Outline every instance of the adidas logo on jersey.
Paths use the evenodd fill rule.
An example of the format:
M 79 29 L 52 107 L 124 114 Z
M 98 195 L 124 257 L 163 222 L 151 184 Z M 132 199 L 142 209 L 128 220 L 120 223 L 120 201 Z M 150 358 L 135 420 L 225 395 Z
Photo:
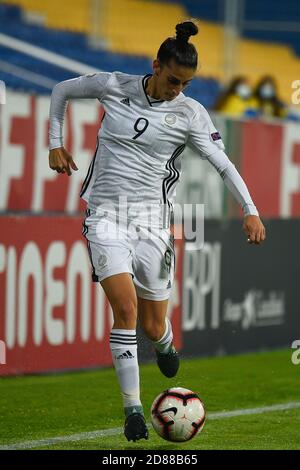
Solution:
M 129 350 L 124 353 L 116 357 L 116 359 L 133 359 L 134 357 L 130 351 Z
M 124 105 L 130 106 L 130 102 L 129 98 L 125 98 L 121 100 L 121 103 L 126 104 Z

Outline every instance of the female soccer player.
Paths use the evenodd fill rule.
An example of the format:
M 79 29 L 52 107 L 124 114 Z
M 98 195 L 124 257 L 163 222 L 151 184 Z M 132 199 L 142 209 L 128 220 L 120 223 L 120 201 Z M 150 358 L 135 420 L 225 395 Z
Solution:
M 163 42 L 153 63 L 153 74 L 142 76 L 133 76 L 118 72 L 89 75 L 58 83 L 53 90 L 50 109 L 50 146 L 49 163 L 51 169 L 71 175 L 71 169 L 77 170 L 76 164 L 63 146 L 62 133 L 64 115 L 68 100 L 74 98 L 95 98 L 100 101 L 105 111 L 96 151 L 81 190 L 81 196 L 87 203 L 87 215 L 85 219 L 83 232 L 86 238 L 93 271 L 93 281 L 100 281 L 112 307 L 114 320 L 110 338 L 110 344 L 113 361 L 122 392 L 125 414 L 125 425 L 124 432 L 127 439 L 133 441 L 148 437 L 140 396 L 136 335 L 137 316 L 144 331 L 155 347 L 158 365 L 162 373 L 168 377 L 176 376 L 179 365 L 179 356 L 172 343 L 173 335 L 171 325 L 166 316 L 168 300 L 174 276 L 174 253 L 173 240 L 168 223 L 175 187 L 180 175 L 180 156 L 186 145 L 191 145 L 198 150 L 201 158 L 206 159 L 215 167 L 243 208 L 244 214 L 244 226 L 249 242 L 260 243 L 265 239 L 265 230 L 245 184 L 237 171 L 224 152 L 224 145 L 207 112 L 201 104 L 185 96 L 182 91 L 194 77 L 197 67 L 197 52 L 194 46 L 188 42 L 191 35 L 198 34 L 197 26 L 190 21 L 176 25 L 176 37 L 167 39 Z M 148 210 L 151 206 L 151 223 Z

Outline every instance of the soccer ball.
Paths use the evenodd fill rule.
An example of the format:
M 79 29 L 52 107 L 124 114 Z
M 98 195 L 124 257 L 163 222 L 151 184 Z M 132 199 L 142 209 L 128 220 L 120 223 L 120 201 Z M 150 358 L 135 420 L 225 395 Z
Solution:
M 151 407 L 151 422 L 157 434 L 166 440 L 174 442 L 183 442 L 191 439 L 201 431 L 205 422 L 205 409 L 203 404 L 198 395 L 190 390 L 179 387 L 168 389 L 156 397 Z

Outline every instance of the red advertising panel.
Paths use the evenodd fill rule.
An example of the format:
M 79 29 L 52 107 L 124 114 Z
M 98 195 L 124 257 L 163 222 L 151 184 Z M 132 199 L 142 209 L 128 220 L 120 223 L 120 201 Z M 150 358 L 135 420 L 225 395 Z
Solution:
M 48 163 L 48 139 L 50 98 L 46 97 L 33 97 L 29 95 L 8 92 L 7 105 L 0 108 L 0 210 L 11 210 L 41 212 L 46 211 L 65 211 L 69 213 L 73 213 L 84 209 L 84 203 L 78 197 L 82 183 L 87 173 L 90 162 L 95 152 L 97 136 L 103 114 L 103 110 L 95 100 L 72 101 L 68 107 L 64 124 L 64 146 L 72 156 L 78 167 L 78 171 L 74 172 L 72 178 L 68 178 L 67 175 L 60 175 L 50 169 Z
M 292 215 L 296 217 L 300 215 L 300 177 L 299 179 L 299 184 L 298 191 L 294 193 L 291 195 L 292 203 Z M 295 165 L 298 165 L 298 168 L 300 168 L 300 142 L 294 145 L 293 150 L 292 160 Z
M 280 124 L 265 123 L 258 121 L 250 121 L 243 124 L 243 133 L 241 141 L 241 173 L 259 210 L 260 214 L 266 217 L 280 217 L 280 194 L 282 167 L 282 154 L 284 127 Z
M 6 357 L 2 354 L 0 359 L 0 375 L 9 375 L 110 365 L 109 335 L 112 322 L 110 308 L 99 284 L 91 282 L 91 268 L 85 240 L 81 235 L 82 218 L 78 217 L 23 217 L 0 217 L 0 337 L 2 353 L 6 352 Z M 180 348 L 181 342 L 181 269 L 182 244 L 178 248 L 178 262 L 177 271 L 179 275 L 175 283 L 176 298 L 171 300 L 172 307 L 170 314 L 174 329 L 175 344 Z
M 2 365 L 0 369 L 1 375 L 44 371 L 111 364 L 108 341 L 110 326 L 108 305 L 99 286 L 90 282 L 90 264 L 84 239 L 80 237 L 81 229 L 81 218 L 64 218 L 28 217 L 8 218 L 0 218 L 1 230 L 0 255 L 0 338 L 6 343 L 6 365 Z

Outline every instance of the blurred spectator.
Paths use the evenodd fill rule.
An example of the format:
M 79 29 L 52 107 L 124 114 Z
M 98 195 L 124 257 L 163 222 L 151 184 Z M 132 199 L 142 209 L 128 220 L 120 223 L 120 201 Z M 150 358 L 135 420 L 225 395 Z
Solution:
M 277 117 L 281 118 L 287 116 L 288 110 L 285 104 L 279 99 L 278 95 L 277 86 L 275 80 L 270 76 L 264 76 L 258 82 L 254 91 L 254 95 L 259 112 L 259 116 L 264 117 Z
M 215 110 L 219 111 L 226 114 L 237 117 L 245 116 L 248 117 L 256 116 L 258 109 L 258 104 L 252 93 L 252 91 L 247 78 L 242 76 L 238 76 L 232 80 L 228 87 L 220 97 L 215 106 Z

